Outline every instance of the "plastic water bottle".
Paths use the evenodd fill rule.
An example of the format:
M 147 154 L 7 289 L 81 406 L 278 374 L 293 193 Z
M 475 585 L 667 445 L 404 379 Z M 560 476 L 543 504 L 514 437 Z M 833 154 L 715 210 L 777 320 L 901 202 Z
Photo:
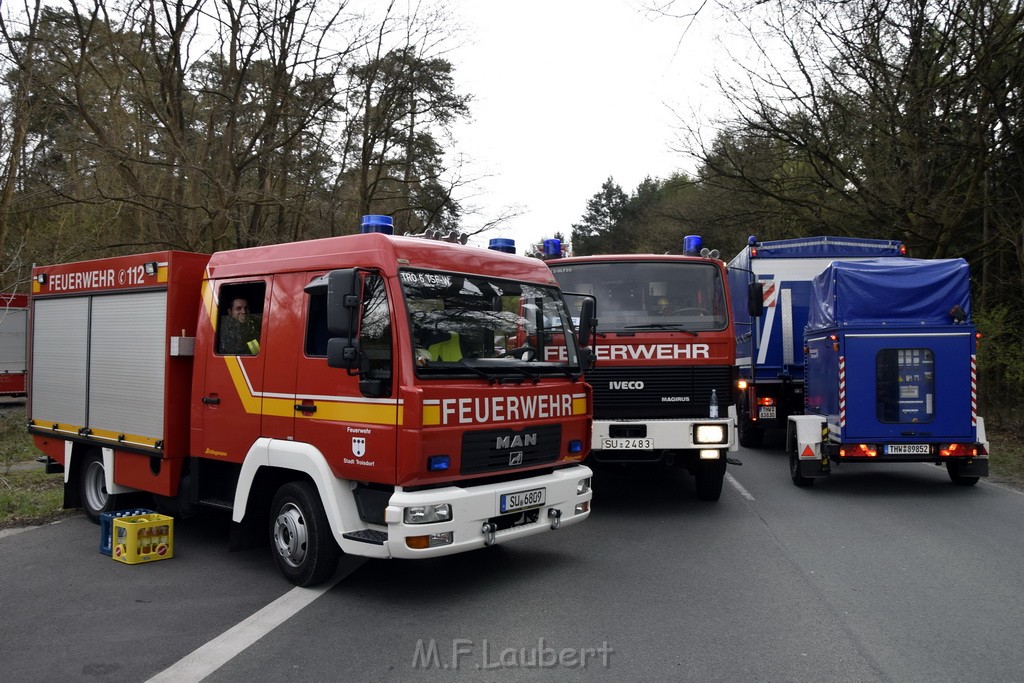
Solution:
M 709 418 L 718 418 L 719 416 L 717 394 L 717 390 L 713 389 L 712 391 L 709 408 Z

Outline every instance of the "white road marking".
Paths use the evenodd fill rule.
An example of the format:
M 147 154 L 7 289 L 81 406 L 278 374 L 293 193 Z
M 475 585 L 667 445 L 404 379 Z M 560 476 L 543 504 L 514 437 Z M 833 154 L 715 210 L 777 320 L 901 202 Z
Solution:
M 742 496 L 748 500 L 753 501 L 755 500 L 753 496 L 730 474 L 726 472 L 725 478 L 739 493 Z
M 163 671 L 150 678 L 147 683 L 198 683 L 331 589 L 364 563 L 365 559 L 360 558 L 359 562 L 337 574 L 335 579 L 315 588 L 296 587 L 211 641 L 200 647 Z

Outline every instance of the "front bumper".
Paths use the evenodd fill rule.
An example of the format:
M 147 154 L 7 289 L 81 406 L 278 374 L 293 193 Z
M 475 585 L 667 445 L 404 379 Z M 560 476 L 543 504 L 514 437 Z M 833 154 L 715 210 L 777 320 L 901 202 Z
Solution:
M 387 539 L 384 544 L 386 556 L 397 558 L 424 558 L 453 554 L 536 534 L 579 523 L 589 516 L 592 490 L 577 495 L 577 483 L 592 476 L 591 469 L 581 464 L 550 473 L 513 481 L 475 486 L 455 486 L 419 491 L 399 491 L 393 494 L 385 511 Z M 405 507 L 450 503 L 452 510 L 452 520 L 425 524 L 409 524 L 404 521 Z M 502 515 L 500 508 L 501 495 L 532 490 L 545 489 L 545 503 L 529 510 Z M 425 548 L 410 548 L 406 538 L 451 532 L 453 541 L 449 544 Z M 577 506 L 584 503 L 587 510 L 577 513 Z M 500 528 L 514 521 L 523 523 L 507 528 Z
M 637 420 L 595 420 L 593 428 L 592 451 L 613 450 L 621 450 L 621 446 L 614 441 L 649 441 L 651 451 L 713 449 L 733 451 L 738 450 L 735 420 L 731 417 L 721 418 L 665 419 Z M 723 441 L 708 443 L 698 443 L 696 437 L 697 427 L 703 425 L 719 425 L 723 428 L 725 437 Z

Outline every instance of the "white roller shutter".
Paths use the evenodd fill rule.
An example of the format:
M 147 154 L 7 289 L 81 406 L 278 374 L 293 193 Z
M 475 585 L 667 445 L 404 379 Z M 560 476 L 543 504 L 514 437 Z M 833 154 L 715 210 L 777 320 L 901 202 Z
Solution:
M 159 439 L 163 437 L 165 360 L 167 291 L 155 291 L 92 297 L 91 338 L 89 396 L 89 428 Z
M 0 306 L 0 373 L 20 373 L 25 371 L 27 362 L 26 355 L 27 326 L 28 314 L 26 309 L 4 308 Z
M 89 297 L 63 299 L 37 300 L 34 305 L 33 364 L 31 376 L 31 417 L 35 420 L 79 426 L 86 425 L 86 404 Z

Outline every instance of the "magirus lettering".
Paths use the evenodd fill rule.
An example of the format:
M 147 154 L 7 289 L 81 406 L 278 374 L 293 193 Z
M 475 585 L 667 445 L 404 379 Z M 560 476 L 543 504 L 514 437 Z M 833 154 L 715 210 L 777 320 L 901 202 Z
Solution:
M 609 390 L 643 390 L 645 385 L 643 381 L 609 381 Z

